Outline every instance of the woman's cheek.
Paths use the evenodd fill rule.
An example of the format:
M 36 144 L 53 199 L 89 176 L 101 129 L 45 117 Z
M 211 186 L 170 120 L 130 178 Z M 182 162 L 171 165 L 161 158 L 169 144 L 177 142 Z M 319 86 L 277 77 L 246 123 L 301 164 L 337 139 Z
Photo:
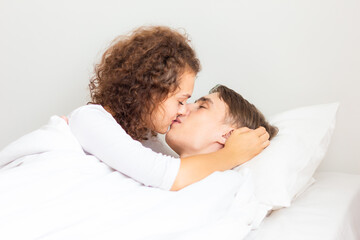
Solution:
M 178 104 L 177 104 L 173 106 L 171 110 L 171 120 L 173 120 L 177 116 L 180 109 L 179 108 Z

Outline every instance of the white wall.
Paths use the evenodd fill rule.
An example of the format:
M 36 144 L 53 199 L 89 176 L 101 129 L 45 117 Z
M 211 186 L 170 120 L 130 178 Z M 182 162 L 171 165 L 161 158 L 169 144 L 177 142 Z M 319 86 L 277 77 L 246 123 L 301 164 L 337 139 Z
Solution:
M 360 89 L 360 0 L 313 0 L 295 1 L 279 0 L 237 1 L 233 0 L 213 1 L 168 1 L 164 0 L 140 1 L 126 1 L 110 0 L 94 1 L 84 0 L 76 1 L 72 0 L 52 1 L 0 0 L 0 102 L 1 106 L 0 131 L 0 149 L 17 138 L 45 124 L 51 115 L 67 114 L 73 109 L 89 101 L 87 83 L 93 67 L 108 44 L 115 36 L 125 33 L 140 25 L 159 24 L 185 29 L 192 39 L 203 66 L 195 87 L 194 98 L 204 94 L 216 83 L 222 83 L 238 91 L 256 105 L 268 116 L 278 112 L 300 106 L 338 101 L 341 103 L 336 130 L 328 154 L 320 169 L 360 173 L 360 107 L 360 97 L 357 93 Z

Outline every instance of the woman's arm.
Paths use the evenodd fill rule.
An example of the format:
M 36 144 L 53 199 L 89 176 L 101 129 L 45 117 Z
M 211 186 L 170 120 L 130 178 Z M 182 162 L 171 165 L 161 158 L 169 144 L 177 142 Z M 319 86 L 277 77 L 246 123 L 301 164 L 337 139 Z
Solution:
M 69 117 L 69 125 L 72 132 L 86 152 L 96 157 L 111 167 L 120 172 L 146 185 L 160 188 L 168 190 L 178 190 L 186 186 L 196 182 L 216 171 L 222 171 L 230 169 L 247 161 L 260 152 L 265 147 L 260 143 L 258 135 L 259 130 L 251 130 L 247 129 L 235 130 L 227 141 L 224 148 L 217 152 L 208 154 L 193 156 L 181 159 L 163 155 L 152 151 L 151 149 L 143 147 L 141 143 L 132 139 L 106 110 L 99 105 L 87 105 L 75 110 Z
M 140 142 L 132 139 L 106 110 L 99 105 L 87 105 L 74 110 L 69 117 L 69 125 L 72 132 L 79 142 L 85 152 L 95 156 L 100 160 L 112 168 L 148 186 L 169 190 L 173 184 L 180 166 L 180 159 L 167 156 L 154 152 L 150 149 L 142 146 Z
M 216 171 L 223 171 L 231 169 L 246 162 L 251 159 L 259 153 L 266 147 L 269 145 L 269 135 L 263 127 L 261 127 L 255 130 L 251 130 L 247 128 L 242 128 L 235 130 L 227 141 L 224 148 L 216 152 L 183 158 L 181 160 L 180 168 L 171 190 L 179 190 L 206 177 Z

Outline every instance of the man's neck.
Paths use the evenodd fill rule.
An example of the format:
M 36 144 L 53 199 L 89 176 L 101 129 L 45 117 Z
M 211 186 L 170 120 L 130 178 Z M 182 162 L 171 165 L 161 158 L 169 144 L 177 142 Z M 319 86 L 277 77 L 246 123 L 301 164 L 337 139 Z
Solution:
M 180 158 L 184 158 L 189 157 L 197 154 L 193 154 L 181 153 L 183 154 L 179 154 Z
M 190 149 L 186 149 L 189 151 L 180 151 L 176 153 L 179 155 L 181 159 L 182 158 L 188 157 L 196 155 L 205 154 L 215 152 L 223 148 L 223 146 L 219 144 L 212 144 L 205 149 L 199 150 L 191 149 L 191 152 Z
M 197 155 L 210 153 L 218 151 L 218 150 L 222 148 L 217 148 L 219 147 L 215 148 L 205 149 L 201 151 L 185 152 L 181 152 L 179 155 L 179 153 L 177 154 L 181 157 L 180 158 L 190 157 L 191 156 Z

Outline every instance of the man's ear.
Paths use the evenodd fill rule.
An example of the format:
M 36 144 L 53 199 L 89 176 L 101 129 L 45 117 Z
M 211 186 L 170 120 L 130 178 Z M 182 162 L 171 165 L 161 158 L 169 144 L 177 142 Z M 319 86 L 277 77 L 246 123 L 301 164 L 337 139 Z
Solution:
M 222 134 L 220 138 L 219 136 L 218 142 L 223 145 L 225 145 L 226 140 L 228 139 L 235 128 L 231 127 L 225 127 L 222 132 Z

